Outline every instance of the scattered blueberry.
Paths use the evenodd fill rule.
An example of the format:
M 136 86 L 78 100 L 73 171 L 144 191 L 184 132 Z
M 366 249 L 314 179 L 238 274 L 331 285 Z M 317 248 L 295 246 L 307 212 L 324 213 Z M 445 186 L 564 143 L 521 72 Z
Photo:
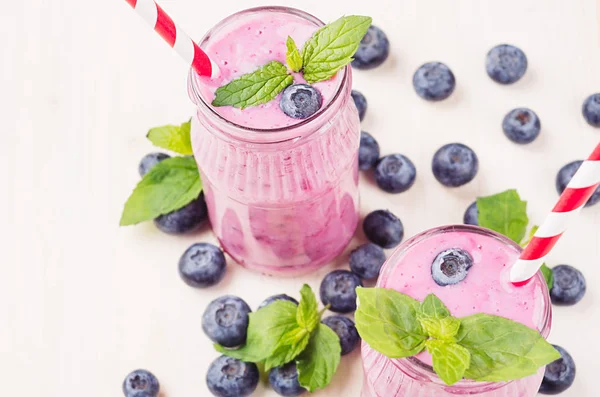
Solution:
M 358 111 L 361 122 L 364 118 L 367 110 L 367 106 L 368 104 L 366 98 L 361 92 L 352 89 L 351 94 L 352 98 Z
M 402 241 L 404 233 L 403 225 L 399 218 L 398 218 L 388 210 L 376 210 L 367 215 L 363 222 L 363 231 L 369 240 L 383 248 L 392 248 L 396 246 Z
M 576 366 L 574 361 L 570 354 L 563 348 L 557 345 L 553 345 L 556 350 L 561 354 L 561 358 L 547 365 L 545 371 L 544 376 L 538 393 L 553 395 L 561 393 L 569 388 L 573 384 L 576 373 Z
M 553 285 L 550 292 L 552 303 L 558 305 L 571 305 L 575 304 L 581 300 L 585 294 L 586 290 L 586 281 L 582 273 L 578 270 L 568 265 L 559 265 L 552 268 L 553 276 Z
M 320 296 L 321 300 L 324 305 L 330 305 L 330 310 L 339 313 L 349 313 L 356 310 L 356 299 L 357 297 L 355 289 L 362 285 L 361 279 L 355 274 L 349 271 L 343 270 L 335 270 L 326 275 L 320 286 Z
M 478 220 L 478 211 L 477 202 L 475 201 L 468 207 L 464 214 L 463 219 L 463 223 L 465 224 L 478 226 L 479 225 Z
M 191 232 L 198 229 L 208 218 L 208 211 L 203 192 L 199 197 L 180 209 L 174 211 L 156 218 L 154 222 L 158 229 L 169 234 L 182 234 Z
M 278 294 L 280 295 L 275 295 L 267 298 L 259 305 L 258 309 L 260 309 L 276 301 L 281 300 L 289 301 L 297 305 L 298 305 L 298 301 L 292 297 L 289 296 L 285 294 Z
M 458 143 L 452 143 L 443 146 L 434 155 L 432 163 L 432 170 L 435 177 L 442 185 L 449 187 L 459 187 L 471 181 L 476 176 L 479 166 L 478 158 L 474 151 L 465 145 Z
M 350 256 L 350 269 L 362 279 L 372 279 L 377 277 L 382 266 L 386 259 L 383 249 L 377 245 L 372 243 L 366 243 L 353 250 Z
M 225 275 L 226 265 L 226 260 L 224 255 L 220 248 L 208 243 L 196 243 L 189 247 L 180 258 L 178 266 L 180 275 L 184 282 L 190 286 L 200 288 L 205 288 L 215 285 L 221 281 Z
M 206 378 L 207 386 L 214 396 L 221 397 L 246 397 L 251 395 L 257 387 L 259 380 L 259 372 L 256 364 L 244 362 L 224 355 L 214 360 L 209 367 Z
M 590 96 L 586 99 L 583 105 L 582 110 L 583 115 L 587 122 L 592 126 L 596 127 L 600 127 L 600 93 L 598 93 Z
M 305 119 L 316 113 L 322 107 L 322 97 L 320 92 L 310 85 L 304 84 L 295 84 L 287 87 L 283 92 L 281 97 L 280 106 L 281 110 L 287 115 L 293 118 L 300 119 Z
M 341 349 L 341 355 L 346 355 L 353 351 L 357 346 L 360 340 L 360 337 L 353 321 L 345 316 L 339 315 L 335 315 L 333 316 L 329 316 L 322 320 L 322 323 L 326 325 L 336 333 L 340 339 Z
M 488 53 L 486 59 L 486 70 L 489 76 L 495 81 L 501 84 L 511 84 L 517 81 L 525 74 L 528 65 L 527 58 L 522 50 L 512 45 L 502 44 L 491 49 Z
M 359 165 L 359 169 L 364 171 L 370 169 L 376 164 L 380 154 L 380 150 L 378 142 L 367 132 L 361 130 L 360 144 L 358 157 Z
M 583 161 L 574 161 L 567 164 L 560 169 L 557 175 L 556 180 L 556 189 L 560 195 L 564 190 L 581 165 Z M 587 207 L 597 204 L 600 200 L 600 187 L 598 187 L 585 205 Z
M 502 126 L 505 135 L 512 141 L 519 144 L 525 144 L 533 142 L 539 135 L 541 128 L 540 120 L 536 113 L 530 109 L 526 108 L 517 108 L 510 111 L 503 119 Z
M 308 391 L 300 385 L 298 378 L 298 371 L 295 362 L 291 362 L 282 366 L 273 368 L 269 371 L 269 382 L 274 391 L 280 395 L 285 397 L 292 396 L 298 396 Z
M 156 377 L 151 372 L 142 369 L 138 369 L 128 374 L 123 383 L 122 388 L 123 392 L 126 397 L 157 397 L 159 392 L 159 383 Z
M 418 68 L 413 77 L 413 85 L 416 92 L 419 96 L 426 100 L 433 101 L 440 101 L 449 97 L 455 89 L 456 81 L 453 73 L 445 64 L 438 62 L 429 62 Z
M 150 153 L 144 156 L 141 160 L 139 164 L 138 169 L 140 176 L 142 177 L 152 169 L 155 165 L 164 160 L 171 157 L 168 154 L 157 152 L 153 153 Z
M 383 190 L 389 193 L 401 193 L 406 191 L 414 184 L 416 177 L 416 169 L 413 163 L 406 157 L 400 154 L 391 154 L 380 159 L 377 163 L 374 174 L 377 185 Z
M 225 295 L 214 300 L 208 305 L 202 316 L 202 328 L 206 335 L 214 342 L 220 344 L 225 347 L 236 347 L 241 345 L 245 342 L 249 320 L 249 313 L 252 311 L 245 301 L 238 297 L 230 295 Z
M 456 284 L 464 280 L 473 264 L 473 259 L 469 253 L 463 250 L 457 248 L 453 248 L 440 252 L 433 261 L 431 270 L 434 281 L 440 286 L 444 286 Z
M 354 55 L 354 59 L 351 64 L 353 68 L 365 70 L 374 68 L 380 65 L 388 58 L 389 52 L 389 41 L 385 33 L 379 28 L 373 25 L 371 25 L 361 41 L 358 49 Z

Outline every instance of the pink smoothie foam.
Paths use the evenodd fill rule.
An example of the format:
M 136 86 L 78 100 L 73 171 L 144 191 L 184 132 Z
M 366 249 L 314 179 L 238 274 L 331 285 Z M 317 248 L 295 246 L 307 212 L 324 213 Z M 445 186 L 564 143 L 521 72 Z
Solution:
M 358 220 L 358 153 L 360 126 L 357 111 L 350 97 L 351 73 L 349 69 L 340 72 L 330 80 L 312 85 L 323 95 L 322 112 L 309 121 L 290 118 L 279 108 L 279 97 L 263 105 L 239 109 L 228 106 L 212 108 L 224 119 L 245 128 L 243 138 L 238 135 L 240 129 L 217 119 L 203 107 L 199 107 L 197 114 L 192 121 L 192 142 L 201 173 L 211 224 L 224 249 L 239 263 L 249 268 L 271 275 L 294 275 L 308 273 L 327 263 L 341 252 L 353 236 Z M 212 30 L 201 45 L 220 67 L 221 77 L 214 81 L 192 75 L 192 92 L 198 92 L 206 104 L 211 102 L 218 87 L 271 61 L 279 61 L 285 64 L 286 40 L 290 35 L 300 48 L 321 25 L 317 20 L 297 10 L 271 8 L 247 11 L 231 16 Z M 286 127 L 284 132 L 257 131 Z M 295 74 L 295 83 L 304 82 L 300 74 Z
M 478 313 L 484 313 L 505 317 L 542 332 L 545 324 L 547 312 L 547 290 L 541 277 L 533 278 L 527 285 L 515 287 L 509 280 L 509 267 L 519 258 L 520 249 L 493 234 L 483 234 L 470 231 L 455 231 L 451 229 L 440 233 L 429 233 L 407 248 L 396 253 L 387 263 L 382 271 L 378 286 L 399 291 L 421 301 L 429 294 L 434 294 L 444 302 L 454 317 L 462 317 Z M 398 384 L 377 384 L 370 376 L 374 371 L 380 371 L 378 366 L 390 364 L 388 370 L 395 374 L 396 383 L 404 376 L 390 361 L 364 344 L 363 355 L 366 378 L 364 396 L 380 396 L 395 395 L 404 397 L 421 396 L 445 396 L 437 386 L 432 388 L 431 394 L 411 394 L 410 392 L 395 394 L 397 388 L 410 388 L 408 379 Z M 432 263 L 439 253 L 452 248 L 464 250 L 472 256 L 473 264 L 464 280 L 454 285 L 440 286 L 433 279 L 431 273 Z M 512 382 L 510 392 L 503 389 L 476 395 L 490 397 L 494 396 L 527 397 L 535 395 L 541 379 L 538 375 Z M 416 358 L 425 364 L 431 365 L 431 356 L 424 351 Z M 427 390 L 428 385 L 421 385 L 420 388 Z
M 286 65 L 286 41 L 288 36 L 292 37 L 300 49 L 318 28 L 314 23 L 310 21 L 293 14 L 279 13 L 271 13 L 267 19 L 264 14 L 259 14 L 252 18 L 247 18 L 240 24 L 222 32 L 211 38 L 210 42 L 203 48 L 220 67 L 221 74 L 219 78 L 214 80 L 207 78 L 202 79 L 201 93 L 207 102 L 212 102 L 216 89 L 242 75 L 254 71 L 259 67 L 273 61 L 278 61 Z M 276 99 L 262 105 L 247 108 L 243 110 L 229 106 L 217 107 L 216 111 L 227 120 L 242 126 L 258 129 L 272 129 L 286 127 L 303 121 L 294 119 L 284 114 L 279 107 L 280 94 Z M 323 103 L 327 104 L 335 93 L 339 85 L 339 76 L 329 80 L 312 85 L 323 95 Z M 307 83 L 302 77 L 301 73 L 294 73 L 294 83 Z

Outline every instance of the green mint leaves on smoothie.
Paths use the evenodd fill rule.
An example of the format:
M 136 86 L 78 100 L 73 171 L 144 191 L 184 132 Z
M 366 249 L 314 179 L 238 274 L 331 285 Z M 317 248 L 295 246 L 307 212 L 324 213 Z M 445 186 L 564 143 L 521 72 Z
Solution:
M 147 137 L 155 146 L 175 152 L 186 156 L 193 155 L 190 132 L 191 126 L 191 121 L 187 121 L 178 126 L 174 125 L 167 125 L 150 129 L 147 135 Z
M 477 198 L 477 206 L 479 213 L 478 217 L 479 225 L 500 233 L 519 244 L 525 236 L 529 220 L 526 212 L 527 202 L 522 200 L 516 190 L 512 189 L 490 196 Z
M 372 18 L 363 16 L 345 16 L 319 29 L 305 44 L 302 51 L 303 65 L 303 72 L 305 80 L 309 83 L 313 83 L 327 80 L 334 76 L 337 72 L 352 61 L 353 57 L 372 22 Z
M 172 157 L 164 160 L 155 165 L 143 178 L 137 185 L 125 204 L 120 222 L 121 226 L 133 225 L 144 221 L 151 220 L 161 215 L 166 214 L 181 208 L 197 198 L 202 190 L 202 184 L 194 157 Z
M 212 103 L 213 106 L 232 106 L 243 109 L 247 107 L 263 104 L 268 102 L 275 98 L 285 88 L 293 83 L 293 76 L 289 74 L 286 66 L 281 63 L 276 61 L 272 61 L 253 72 L 243 75 L 227 84 L 217 89 L 215 93 L 215 98 Z
M 286 55 L 286 62 L 290 69 L 294 72 L 298 72 L 302 69 L 303 63 L 302 57 L 295 42 L 292 37 L 288 36 L 286 43 L 287 50 Z
M 239 349 L 231 350 L 215 344 L 215 349 L 221 353 L 248 362 L 263 363 L 265 371 L 295 360 L 298 370 L 300 384 L 310 392 L 323 388 L 329 384 L 338 367 L 341 356 L 341 347 L 339 338 L 330 328 L 320 323 L 322 312 L 319 312 L 316 298 L 311 288 L 305 284 L 300 291 L 301 297 L 299 305 L 283 300 L 276 301 L 250 314 L 246 344 Z
M 331 78 L 341 69 L 350 63 L 372 21 L 371 17 L 359 16 L 345 16 L 317 30 L 314 34 L 304 45 L 301 53 L 292 37 L 288 37 L 286 43 L 286 59 L 287 67 L 278 61 L 272 61 L 252 72 L 241 76 L 216 90 L 212 105 L 216 107 L 223 106 L 231 106 L 243 109 L 250 106 L 254 106 L 266 103 L 276 98 L 285 88 L 294 83 L 294 76 L 289 72 L 302 72 L 305 80 L 310 84 L 327 80 Z
M 427 296 L 422 303 L 396 291 L 380 288 L 359 288 L 357 290 L 359 304 L 355 316 L 357 329 L 361 337 L 372 348 L 390 358 L 401 358 L 414 356 L 425 350 L 432 355 L 433 369 L 446 384 L 451 385 L 465 377 L 477 381 L 508 381 L 525 377 L 536 373 L 538 369 L 559 358 L 559 354 L 537 331 L 517 322 L 500 317 L 484 314 L 478 314 L 461 318 L 452 317 L 446 306 L 434 295 Z

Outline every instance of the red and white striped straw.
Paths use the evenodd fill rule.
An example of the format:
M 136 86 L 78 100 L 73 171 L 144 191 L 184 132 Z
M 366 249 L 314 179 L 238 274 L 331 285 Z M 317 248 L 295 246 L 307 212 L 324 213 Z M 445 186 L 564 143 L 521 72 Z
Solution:
M 519 259 L 511 268 L 510 279 L 514 284 L 522 284 L 535 275 L 543 263 L 545 258 L 566 230 L 570 221 L 587 202 L 600 184 L 600 143 L 587 160 L 583 162 L 560 197 L 556 205 L 523 251 Z
M 135 10 L 156 32 L 160 34 L 167 43 L 196 71 L 199 75 L 214 78 L 218 76 L 219 72 L 219 68 L 195 42 L 181 29 L 172 20 L 154 0 L 124 0 L 132 6 Z

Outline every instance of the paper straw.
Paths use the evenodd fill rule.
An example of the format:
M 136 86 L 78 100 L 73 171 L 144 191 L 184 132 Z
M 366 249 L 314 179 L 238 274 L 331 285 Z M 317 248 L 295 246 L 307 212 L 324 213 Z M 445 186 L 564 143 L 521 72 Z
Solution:
M 546 257 L 566 230 L 569 223 L 587 202 L 600 184 L 600 144 L 598 144 L 592 154 L 581 165 L 562 194 L 551 212 L 525 248 L 517 262 L 511 267 L 510 280 L 516 284 L 521 284 L 533 277 L 540 268 Z
M 214 78 L 218 76 L 219 72 L 219 68 L 195 42 L 178 26 L 173 21 L 154 0 L 124 0 L 130 4 L 139 15 L 160 35 L 199 75 Z

